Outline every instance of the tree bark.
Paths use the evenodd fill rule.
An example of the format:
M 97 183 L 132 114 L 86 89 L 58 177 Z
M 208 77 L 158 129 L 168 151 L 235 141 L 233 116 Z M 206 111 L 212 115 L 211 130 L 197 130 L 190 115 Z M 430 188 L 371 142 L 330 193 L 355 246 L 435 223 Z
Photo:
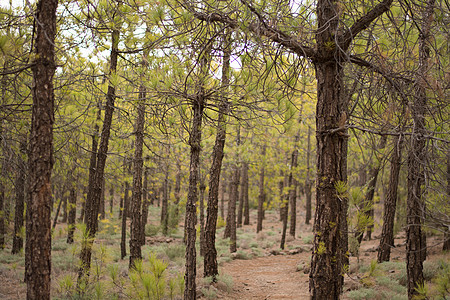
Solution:
M 129 204 L 128 205 L 129 199 L 129 185 L 128 181 L 125 181 L 125 188 L 123 204 L 123 209 L 121 223 L 121 242 L 120 246 L 121 250 L 121 259 L 124 259 L 127 254 L 126 247 L 126 241 L 127 221 L 128 210 Z
M 311 204 L 312 196 L 312 185 L 310 171 L 311 165 L 310 167 L 311 147 L 310 139 L 311 135 L 311 129 L 309 125 L 308 128 L 307 142 L 306 163 L 306 172 L 305 187 L 306 205 L 305 220 L 305 224 L 310 224 L 312 203 Z
M 242 188 L 244 195 L 243 204 L 244 202 L 244 225 L 250 225 L 250 215 L 249 208 L 250 210 L 249 203 L 249 192 L 248 194 L 249 185 L 248 168 L 249 170 L 248 162 L 244 162 L 243 173 L 243 175 L 245 179 L 243 179 L 244 184 Z
M 227 186 L 225 177 L 221 182 L 221 196 L 220 209 L 221 217 L 224 221 L 225 219 L 225 195 Z
M 129 268 L 135 268 L 135 260 L 142 260 L 141 246 L 142 244 L 142 223 L 141 215 L 142 183 L 143 157 L 144 130 L 145 118 L 145 107 L 144 103 L 146 98 L 146 88 L 142 85 L 139 89 L 139 98 L 138 102 L 135 135 L 136 135 L 135 142 L 135 152 L 133 170 L 133 184 L 131 206 L 131 234 L 129 243 L 130 247 L 130 255 Z
M 104 171 L 107 157 L 109 140 L 115 99 L 115 88 L 110 82 L 107 92 L 107 99 L 103 125 L 100 142 L 97 155 L 97 160 L 93 185 L 89 187 L 88 198 L 87 203 L 91 203 L 90 210 L 86 210 L 86 214 L 85 221 L 90 240 L 84 244 L 80 255 L 81 263 L 78 274 L 78 286 L 82 281 L 86 281 L 88 276 L 91 262 L 92 248 L 93 243 L 98 226 L 98 216 Z M 116 72 L 118 56 L 119 30 L 115 29 L 112 32 L 112 43 L 110 61 L 110 75 L 114 75 Z
M 230 230 L 230 253 L 233 253 L 237 251 L 237 246 L 236 223 L 236 206 L 239 195 L 240 170 L 238 164 L 237 166 L 237 160 L 234 167 L 234 171 L 232 177 L 230 199 L 228 209 L 227 221 L 227 225 L 230 224 L 229 228 Z M 239 145 L 239 140 L 237 144 Z
M 291 164 L 291 169 L 289 177 L 289 205 L 291 208 L 290 213 L 290 229 L 289 234 L 295 238 L 296 226 L 296 218 L 297 212 L 296 208 L 297 196 L 297 187 L 298 183 L 293 172 L 295 172 L 298 165 L 298 152 L 297 145 L 299 141 L 299 136 L 300 132 L 298 132 L 295 138 L 295 142 L 294 149 L 292 153 Z
M 53 140 L 54 104 L 53 77 L 56 69 L 55 58 L 56 12 L 58 0 L 40 0 L 37 5 L 35 17 L 36 21 L 35 58 L 32 68 L 33 76 L 32 92 L 33 98 L 32 117 L 30 137 L 29 176 L 29 193 L 27 207 L 26 228 L 25 275 L 27 286 L 27 299 L 50 299 L 51 276 L 51 223 L 50 219 L 51 209 L 51 176 L 53 164 Z
M 426 142 L 426 138 L 424 137 L 427 133 L 425 122 L 425 117 L 427 110 L 427 97 L 426 93 L 427 81 L 426 77 L 429 70 L 430 50 L 430 34 L 434 11 L 434 0 L 428 0 L 422 14 L 423 17 L 419 37 L 419 57 L 418 66 L 415 83 L 415 93 L 411 109 L 410 109 L 414 125 L 411 137 L 411 145 L 408 157 L 408 176 L 407 183 L 408 187 L 407 204 L 407 242 L 406 249 L 408 285 L 408 296 L 410 300 L 419 293 L 415 289 L 419 284 L 423 284 L 424 279 L 423 274 L 423 262 L 426 257 L 426 245 L 425 236 L 422 231 L 422 225 L 425 215 L 425 200 L 424 191 L 422 187 L 425 183 L 425 168 L 427 153 Z
M 188 195 L 186 206 L 186 216 L 185 220 L 186 238 L 186 249 L 185 284 L 184 299 L 188 300 L 192 300 L 196 299 L 196 251 L 195 247 L 196 235 L 196 227 L 197 220 L 195 203 L 197 202 L 198 197 L 198 193 L 197 189 L 199 170 L 201 146 L 201 131 L 203 112 L 205 106 L 204 91 L 205 90 L 201 89 L 192 104 L 193 114 L 192 124 L 189 141 L 190 147 L 190 169 Z
M 164 181 L 162 187 L 162 194 L 161 215 L 161 226 L 163 235 L 167 235 L 168 233 L 168 219 L 169 215 L 168 214 L 169 191 L 169 179 L 168 181 L 169 173 L 169 166 L 168 164 L 166 165 L 165 176 Z
M 70 190 L 69 201 L 68 223 L 68 232 L 67 243 L 72 244 L 74 241 L 73 237 L 74 237 L 75 226 L 76 216 L 76 197 L 77 199 L 76 191 L 75 187 L 73 182 L 72 182 Z
M 148 168 L 145 168 L 144 175 L 143 189 L 142 206 L 141 223 L 140 230 L 141 228 L 140 238 L 141 246 L 145 245 L 145 228 L 147 224 L 148 216 L 148 209 L 149 205 L 148 194 Z
M 200 256 L 204 256 L 206 251 L 205 249 L 206 245 L 205 238 L 205 217 L 204 210 L 205 212 L 204 203 L 204 197 L 206 186 L 204 182 L 204 178 L 200 178 L 200 184 L 199 188 L 200 192 L 199 204 L 200 216 Z
M 27 149 L 26 141 L 20 141 L 20 148 L 19 152 L 17 156 L 17 175 L 15 185 L 15 208 L 14 231 L 12 251 L 12 254 L 18 254 L 23 247 L 23 239 L 22 230 L 24 223 L 24 214 L 25 190 L 26 164 L 24 158 L 23 158 L 26 153 Z
M 110 212 L 109 210 L 111 217 L 113 216 L 114 200 L 114 186 L 111 186 L 110 190 L 109 191 L 110 201 L 109 205 L 110 203 Z
M 379 263 L 390 260 L 390 256 L 391 248 L 394 247 L 394 221 L 396 209 L 396 205 L 398 194 L 398 187 L 401 164 L 401 153 L 403 141 L 399 137 L 395 137 L 393 141 L 393 149 L 391 158 L 390 175 L 389 186 L 384 205 L 383 225 L 377 259 Z
M 266 145 L 262 145 L 262 152 L 261 154 L 262 160 L 260 172 L 259 189 L 258 203 L 257 222 L 257 233 L 258 233 L 262 230 L 262 226 L 264 215 L 264 203 L 265 197 L 264 192 L 264 188 L 265 166 Z

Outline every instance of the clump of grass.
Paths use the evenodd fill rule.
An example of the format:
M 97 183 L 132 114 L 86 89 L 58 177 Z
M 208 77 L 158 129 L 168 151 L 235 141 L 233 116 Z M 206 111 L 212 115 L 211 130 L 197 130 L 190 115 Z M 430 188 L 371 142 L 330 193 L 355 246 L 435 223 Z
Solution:
M 173 261 L 179 258 L 183 258 L 185 254 L 185 248 L 184 244 L 170 244 L 163 247 L 164 249 L 165 254 L 167 255 L 169 259 Z
M 203 295 L 206 299 L 215 299 L 217 298 L 217 294 L 215 288 L 211 286 L 207 287 L 206 289 L 206 287 L 202 288 L 201 291 Z
M 160 229 L 160 226 L 157 225 L 147 224 L 145 228 L 145 235 L 150 237 L 155 236 L 159 233 Z
M 302 239 L 302 242 L 305 244 L 312 244 L 313 240 L 314 240 L 314 236 L 312 235 L 306 235 L 308 236 L 304 236 Z
M 233 279 L 230 275 L 226 274 L 219 274 L 216 279 L 217 279 L 218 288 L 219 287 L 220 287 L 224 289 L 228 293 L 232 291 L 234 284 Z
M 348 292 L 347 296 L 351 299 L 356 300 L 373 299 L 376 297 L 377 293 L 374 289 L 370 288 L 360 288 L 362 289 L 355 290 Z

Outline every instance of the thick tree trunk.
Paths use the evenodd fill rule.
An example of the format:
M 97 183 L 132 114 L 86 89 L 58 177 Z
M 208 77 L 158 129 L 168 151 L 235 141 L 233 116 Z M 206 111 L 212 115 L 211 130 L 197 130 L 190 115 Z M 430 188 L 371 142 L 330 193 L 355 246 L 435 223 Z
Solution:
M 129 184 L 126 180 L 125 184 L 125 188 L 123 204 L 123 210 L 121 222 L 121 242 L 120 246 L 121 250 L 121 259 L 124 259 L 127 254 L 126 247 L 126 241 L 127 223 L 127 219 L 129 203 Z
M 259 189 L 258 203 L 257 222 L 257 233 L 258 233 L 262 230 L 262 226 L 264 215 L 264 206 L 265 194 L 264 190 L 265 168 L 265 161 L 266 149 L 266 145 L 262 145 L 262 152 L 261 154 L 262 160 L 260 172 Z
M 197 99 L 192 103 L 193 109 L 193 116 L 189 142 L 191 150 L 190 157 L 190 172 L 189 179 L 188 196 L 186 204 L 186 216 L 185 220 L 186 240 L 186 249 L 185 284 L 184 299 L 188 300 L 192 300 L 196 299 L 196 249 L 195 245 L 196 239 L 196 229 L 195 227 L 197 222 L 196 209 L 196 204 L 198 197 L 197 185 L 198 183 L 199 170 L 201 146 L 201 129 L 203 116 L 203 112 L 205 105 L 204 92 L 202 88 L 198 93 Z
M 67 243 L 72 244 L 74 241 L 73 237 L 74 237 L 75 226 L 76 216 L 76 197 L 77 199 L 76 190 L 74 184 L 75 183 L 70 184 L 72 185 L 70 189 L 69 202 L 68 223 L 68 232 Z
M 397 136 L 393 141 L 393 150 L 391 158 L 390 175 L 389 185 L 388 190 L 384 204 L 383 226 L 378 253 L 378 257 L 377 259 L 379 263 L 390 260 L 391 247 L 394 247 L 394 221 L 396 209 L 398 187 L 401 164 L 401 153 L 403 141 Z
M 129 269 L 134 268 L 135 260 L 142 260 L 141 246 L 142 244 L 142 232 L 141 215 L 142 183 L 143 157 L 144 130 L 145 120 L 145 109 L 144 102 L 146 98 L 146 90 L 144 86 L 141 86 L 139 92 L 139 101 L 137 109 L 137 114 L 135 134 L 136 135 L 135 142 L 135 152 L 133 168 L 133 181 L 131 205 L 131 232 L 129 244 L 130 246 L 130 254 Z
M 24 158 L 23 158 L 26 153 L 26 141 L 21 141 L 20 146 L 20 150 L 17 156 L 17 175 L 15 183 L 15 208 L 14 231 L 12 251 L 12 254 L 18 254 L 23 247 L 23 239 L 22 230 L 24 223 L 24 213 L 25 191 L 26 165 Z
M 423 263 L 426 257 L 426 245 L 425 236 L 422 231 L 422 225 L 425 215 L 425 200 L 423 187 L 425 183 L 425 169 L 427 153 L 426 142 L 425 136 L 427 133 L 425 122 L 425 117 L 427 110 L 427 97 L 426 93 L 427 81 L 426 77 L 429 70 L 430 50 L 430 35 L 434 12 L 434 6 L 435 0 L 428 0 L 422 14 L 421 34 L 419 36 L 419 59 L 415 85 L 415 93 L 411 109 L 410 109 L 414 125 L 411 140 L 411 144 L 408 159 L 408 177 L 407 214 L 407 242 L 406 249 L 408 284 L 408 296 L 410 300 L 418 293 L 416 289 L 419 284 L 423 284 L 424 279 L 423 274 Z
M 100 142 L 97 155 L 97 160 L 93 185 L 89 187 L 87 203 L 91 203 L 90 209 L 86 211 L 86 228 L 89 234 L 89 241 L 83 245 L 80 256 L 81 262 L 78 274 L 78 286 L 83 281 L 85 281 L 89 275 L 93 242 L 98 228 L 98 217 L 104 172 L 107 156 L 110 133 L 111 126 L 114 109 L 115 95 L 115 88 L 110 82 L 107 92 L 107 99 L 103 125 Z M 112 43 L 110 61 L 110 75 L 114 75 L 116 73 L 118 54 L 119 32 L 116 28 L 112 32 Z
M 311 129 L 309 125 L 308 128 L 307 142 L 306 163 L 306 172 L 305 187 L 306 205 L 305 220 L 305 224 L 310 224 L 311 216 L 311 211 L 312 205 L 311 199 L 312 201 L 312 185 L 310 171 L 311 165 L 310 167 L 311 147 L 310 141 L 311 133 Z
M 33 77 L 32 92 L 33 98 L 32 117 L 30 139 L 29 174 L 29 194 L 27 206 L 25 270 L 25 277 L 27 285 L 27 299 L 50 299 L 51 251 L 51 223 L 50 219 L 51 209 L 51 175 L 53 164 L 53 138 L 54 106 L 53 77 L 56 69 L 55 58 L 56 12 L 58 0 L 40 0 L 37 5 L 35 17 L 36 21 L 35 59 L 32 67 Z

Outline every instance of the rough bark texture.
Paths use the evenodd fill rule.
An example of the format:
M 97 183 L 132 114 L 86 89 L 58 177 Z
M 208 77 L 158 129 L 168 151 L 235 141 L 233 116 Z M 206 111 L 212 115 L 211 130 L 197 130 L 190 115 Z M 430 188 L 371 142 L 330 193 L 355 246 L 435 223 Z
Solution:
M 24 223 L 24 212 L 25 190 L 26 164 L 24 158 L 23 158 L 26 153 L 26 142 L 22 141 L 20 145 L 20 150 L 17 156 L 17 175 L 15 183 L 15 209 L 14 228 L 13 243 L 12 250 L 12 254 L 18 254 L 23 247 L 23 239 L 22 230 Z
M 162 197 L 161 218 L 161 226 L 163 235 L 167 235 L 168 233 L 168 219 L 169 215 L 168 214 L 169 188 L 168 183 L 169 185 L 169 179 L 168 181 L 169 173 L 169 165 L 167 164 L 165 172 L 165 176 L 164 181 L 162 187 Z
M 141 214 L 142 184 L 143 162 L 144 125 L 145 123 L 145 108 L 144 103 L 146 96 L 146 90 L 144 86 L 141 86 L 139 92 L 139 103 L 137 109 L 137 114 L 135 134 L 136 135 L 135 142 L 135 152 L 133 168 L 133 181 L 131 205 L 131 232 L 129 244 L 130 244 L 130 257 L 129 268 L 134 268 L 135 260 L 142 260 L 141 246 L 142 244 L 142 233 Z
M 250 223 L 250 215 L 249 208 L 250 210 L 249 201 L 249 192 L 248 194 L 249 186 L 249 182 L 248 171 L 249 167 L 248 162 L 243 162 L 243 183 L 242 190 L 244 197 L 243 195 L 244 210 L 243 215 L 244 213 L 244 225 L 249 225 Z
M 311 129 L 308 125 L 307 145 L 306 160 L 306 172 L 305 187 L 306 205 L 305 220 L 305 224 L 310 224 L 311 216 L 311 210 L 312 190 L 311 192 L 312 186 L 310 170 L 311 166 L 310 167 L 311 147 L 310 141 L 311 133 Z
M 429 70 L 430 50 L 430 32 L 433 19 L 434 0 L 428 0 L 422 14 L 423 17 L 419 37 L 419 59 L 415 85 L 415 94 L 411 109 L 411 113 L 414 125 L 411 140 L 411 144 L 408 159 L 408 176 L 407 215 L 407 242 L 406 249 L 408 284 L 408 296 L 410 300 L 418 293 L 415 289 L 419 284 L 423 284 L 424 279 L 422 269 L 426 254 L 426 245 L 425 236 L 422 231 L 422 224 L 424 220 L 425 208 L 424 190 L 421 189 L 425 183 L 425 167 L 427 154 L 426 143 L 426 138 L 423 136 L 427 134 L 425 122 L 425 117 L 427 110 L 427 97 L 426 93 L 427 81 L 426 77 Z
M 33 100 L 30 140 L 29 173 L 29 193 L 27 207 L 26 238 L 25 269 L 25 277 L 27 285 L 27 299 L 50 299 L 51 249 L 51 223 L 50 219 L 51 209 L 51 175 L 53 164 L 53 140 L 54 106 L 53 78 L 56 66 L 55 61 L 56 12 L 58 0 L 40 0 L 37 5 L 35 17 L 36 21 L 35 60 L 32 68 L 33 76 L 32 92 Z
M 94 178 L 93 185 L 89 187 L 88 197 L 92 197 L 87 199 L 87 203 L 91 203 L 91 206 L 89 210 L 86 209 L 85 217 L 86 229 L 89 233 L 90 241 L 84 244 L 80 255 L 81 263 L 78 274 L 78 284 L 86 280 L 89 275 L 89 271 L 91 262 L 92 246 L 98 226 L 98 217 L 104 172 L 107 156 L 111 125 L 114 110 L 115 94 L 115 88 L 110 82 L 107 92 L 107 99 L 103 124 L 100 143 L 97 154 L 97 159 Z M 114 75 L 116 73 L 118 54 L 119 31 L 115 29 L 112 32 L 112 43 L 110 59 L 110 75 Z
M 369 181 L 367 184 L 367 190 L 363 204 L 362 209 L 367 218 L 371 218 L 373 221 L 374 213 L 374 203 L 373 201 L 379 172 L 381 168 L 381 162 L 377 161 L 372 161 L 372 164 L 369 169 Z M 386 144 L 387 139 L 386 136 L 382 136 L 378 145 L 375 150 L 375 151 L 384 149 Z M 360 244 L 362 241 L 365 228 L 361 228 L 360 231 L 355 232 L 355 236 Z M 369 225 L 371 226 L 367 226 L 367 237 L 370 241 L 371 237 L 371 233 L 373 229 L 373 225 Z M 375 156 L 375 160 L 377 160 L 376 155 Z
M 205 212 L 204 197 L 206 186 L 204 182 L 204 178 L 200 178 L 200 184 L 199 188 L 200 192 L 199 204 L 200 216 L 199 220 L 200 224 L 200 255 L 203 256 L 205 255 Z
M 129 204 L 128 206 L 129 198 L 129 184 L 126 180 L 125 185 L 125 187 L 123 205 L 123 209 L 121 223 L 121 242 L 120 246 L 121 250 L 121 259 L 124 259 L 127 254 L 126 247 L 126 241 L 127 221 L 128 210 Z
M 114 201 L 114 188 L 112 185 L 109 191 L 110 201 L 109 206 L 110 204 L 110 208 L 109 212 L 111 216 L 113 215 Z
M 257 222 L 257 233 L 258 233 L 262 230 L 262 226 L 264 215 L 264 202 L 265 198 L 264 191 L 265 166 L 266 145 L 263 145 L 262 150 L 261 157 L 262 155 L 262 162 L 260 165 L 260 170 L 259 191 L 258 201 Z
M 72 186 L 70 189 L 69 201 L 68 224 L 68 232 L 67 243 L 72 244 L 74 241 L 73 237 L 74 237 L 75 226 L 76 216 L 76 200 L 77 198 L 75 186 Z
M 147 224 L 148 218 L 148 209 L 149 205 L 148 194 L 148 168 L 145 168 L 144 174 L 142 202 L 141 227 L 140 225 L 141 232 L 140 235 L 140 241 L 142 246 L 145 245 L 145 228 Z
M 291 169 L 289 177 L 289 196 L 290 216 L 290 227 L 289 234 L 295 238 L 296 226 L 296 218 L 297 212 L 296 208 L 297 196 L 297 187 L 298 183 L 295 177 L 294 171 L 295 173 L 298 163 L 298 153 L 297 146 L 299 139 L 299 131 L 295 138 L 295 142 L 294 149 L 292 153 L 291 162 Z
M 390 164 L 390 175 L 388 191 L 384 203 L 383 225 L 377 259 L 379 263 L 390 260 L 391 247 L 394 247 L 394 223 L 396 208 L 398 187 L 401 164 L 401 159 L 402 141 L 399 137 L 395 137 L 393 141 L 393 149 Z
M 218 200 L 220 176 L 224 152 L 223 153 L 226 138 L 225 117 L 228 105 L 224 100 L 219 107 L 218 125 L 215 142 L 213 150 L 209 181 L 209 187 L 207 207 L 207 217 L 205 227 L 205 242 L 204 265 L 204 277 L 212 276 L 214 281 L 218 274 L 217 253 L 215 246 L 216 227 L 218 214 Z M 226 69 L 226 63 L 229 69 L 229 54 L 227 57 L 224 52 L 224 64 L 223 69 Z M 221 210 L 223 218 L 224 187 L 222 184 L 222 208 Z M 224 76 L 228 76 L 228 72 L 222 71 L 222 80 L 224 80 Z
M 199 170 L 201 146 L 201 130 L 204 106 L 205 106 L 204 91 L 200 90 L 198 95 L 192 105 L 193 111 L 193 115 L 192 124 L 189 141 L 190 149 L 190 169 L 188 195 L 186 205 L 186 216 L 185 220 L 186 240 L 186 247 L 185 284 L 184 299 L 188 300 L 192 300 L 196 299 L 196 249 L 195 245 L 196 237 L 196 229 L 195 227 L 197 222 L 196 209 L 196 204 L 198 197 L 197 185 L 198 183 Z

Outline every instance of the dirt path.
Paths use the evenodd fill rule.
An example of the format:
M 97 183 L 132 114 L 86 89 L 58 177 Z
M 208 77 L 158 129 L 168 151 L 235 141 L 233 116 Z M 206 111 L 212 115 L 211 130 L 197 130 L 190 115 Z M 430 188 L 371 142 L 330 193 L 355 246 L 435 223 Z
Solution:
M 222 266 L 222 272 L 232 276 L 234 283 L 233 291 L 221 298 L 226 299 L 309 299 L 308 275 L 301 272 L 297 272 L 297 266 L 306 260 L 309 255 L 308 252 L 294 255 L 280 255 L 257 258 L 250 260 L 235 260 Z

